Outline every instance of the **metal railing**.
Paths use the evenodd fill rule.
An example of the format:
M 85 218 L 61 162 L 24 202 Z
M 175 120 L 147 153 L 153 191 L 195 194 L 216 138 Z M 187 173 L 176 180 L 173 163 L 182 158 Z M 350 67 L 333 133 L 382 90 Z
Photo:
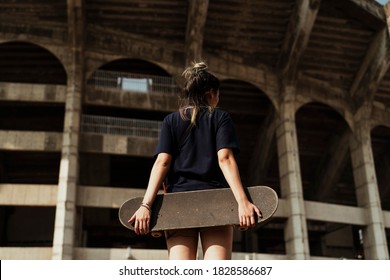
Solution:
M 88 81 L 88 86 L 99 88 L 105 88 L 114 89 L 122 91 L 128 91 L 140 93 L 154 93 L 173 94 L 178 95 L 180 91 L 179 87 L 176 83 L 173 78 L 161 76 L 140 74 L 124 72 L 111 71 L 101 70 L 97 70 L 93 75 Z
M 81 132 L 104 134 L 119 135 L 128 136 L 158 138 L 159 136 L 161 125 L 162 122 L 158 121 L 143 120 L 137 119 L 132 119 L 112 117 L 103 116 L 87 115 L 83 115 L 81 119 Z

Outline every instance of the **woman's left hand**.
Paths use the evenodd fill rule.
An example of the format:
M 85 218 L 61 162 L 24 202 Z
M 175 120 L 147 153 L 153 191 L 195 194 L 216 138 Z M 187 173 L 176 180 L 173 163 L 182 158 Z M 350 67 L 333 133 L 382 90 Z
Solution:
M 149 232 L 150 214 L 150 210 L 145 207 L 141 206 L 134 214 L 129 220 L 128 223 L 133 223 L 134 221 L 134 231 L 137 235 L 140 234 L 148 234 Z

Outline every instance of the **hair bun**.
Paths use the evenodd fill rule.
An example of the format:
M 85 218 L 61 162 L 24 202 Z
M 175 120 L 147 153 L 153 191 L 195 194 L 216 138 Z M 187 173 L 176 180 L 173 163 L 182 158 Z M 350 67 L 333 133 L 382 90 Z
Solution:
M 207 71 L 208 67 L 205 62 L 193 62 L 193 66 L 186 69 L 185 70 L 182 75 L 183 75 L 186 80 L 188 80 L 191 78 L 198 76 L 200 73 L 205 72 Z
M 200 63 L 195 63 L 193 67 L 192 66 L 192 71 L 198 73 L 202 71 L 207 71 L 208 67 L 207 66 L 204 62 L 198 62 Z

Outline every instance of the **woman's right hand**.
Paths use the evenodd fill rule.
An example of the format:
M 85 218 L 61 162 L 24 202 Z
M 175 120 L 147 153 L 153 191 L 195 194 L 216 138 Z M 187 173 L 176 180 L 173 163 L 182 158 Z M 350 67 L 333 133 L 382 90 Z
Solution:
M 262 213 L 258 207 L 247 200 L 246 199 L 243 203 L 239 203 L 239 212 L 240 226 L 243 227 L 254 227 L 257 223 L 258 217 L 262 217 Z
M 142 234 L 147 234 L 149 233 L 150 215 L 150 210 L 145 207 L 141 206 L 134 214 L 129 220 L 128 223 L 134 223 L 134 231 L 137 235 Z
M 169 170 L 172 158 L 171 154 L 164 153 L 160 153 L 157 157 L 153 166 L 149 180 L 148 186 L 140 208 L 135 212 L 128 222 L 130 224 L 134 223 L 134 230 L 136 234 L 149 234 L 150 230 L 151 207 L 161 185 Z

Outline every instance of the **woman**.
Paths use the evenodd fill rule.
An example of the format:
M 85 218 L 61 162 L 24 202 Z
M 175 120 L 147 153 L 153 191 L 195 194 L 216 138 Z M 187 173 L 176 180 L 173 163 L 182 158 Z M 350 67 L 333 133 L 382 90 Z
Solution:
M 157 148 L 157 157 L 152 168 L 148 185 L 142 204 L 129 221 L 129 223 L 134 222 L 135 232 L 140 235 L 149 233 L 149 227 L 151 206 L 157 194 L 159 188 L 166 178 L 166 192 L 177 192 L 217 188 L 230 187 L 238 204 L 240 227 L 251 227 L 255 225 L 256 215 L 261 216 L 260 210 L 247 199 L 240 177 L 234 154 L 239 151 L 234 128 L 229 114 L 216 108 L 219 101 L 219 80 L 207 70 L 206 64 L 202 62 L 195 64 L 184 71 L 183 76 L 186 80 L 183 93 L 182 102 L 178 112 L 174 112 L 166 117 L 163 122 L 159 142 Z M 204 259 L 231 259 L 233 238 L 233 226 L 223 226 L 198 229 L 188 229 L 169 231 L 165 232 L 169 259 L 196 259 L 198 233 L 201 238 Z

